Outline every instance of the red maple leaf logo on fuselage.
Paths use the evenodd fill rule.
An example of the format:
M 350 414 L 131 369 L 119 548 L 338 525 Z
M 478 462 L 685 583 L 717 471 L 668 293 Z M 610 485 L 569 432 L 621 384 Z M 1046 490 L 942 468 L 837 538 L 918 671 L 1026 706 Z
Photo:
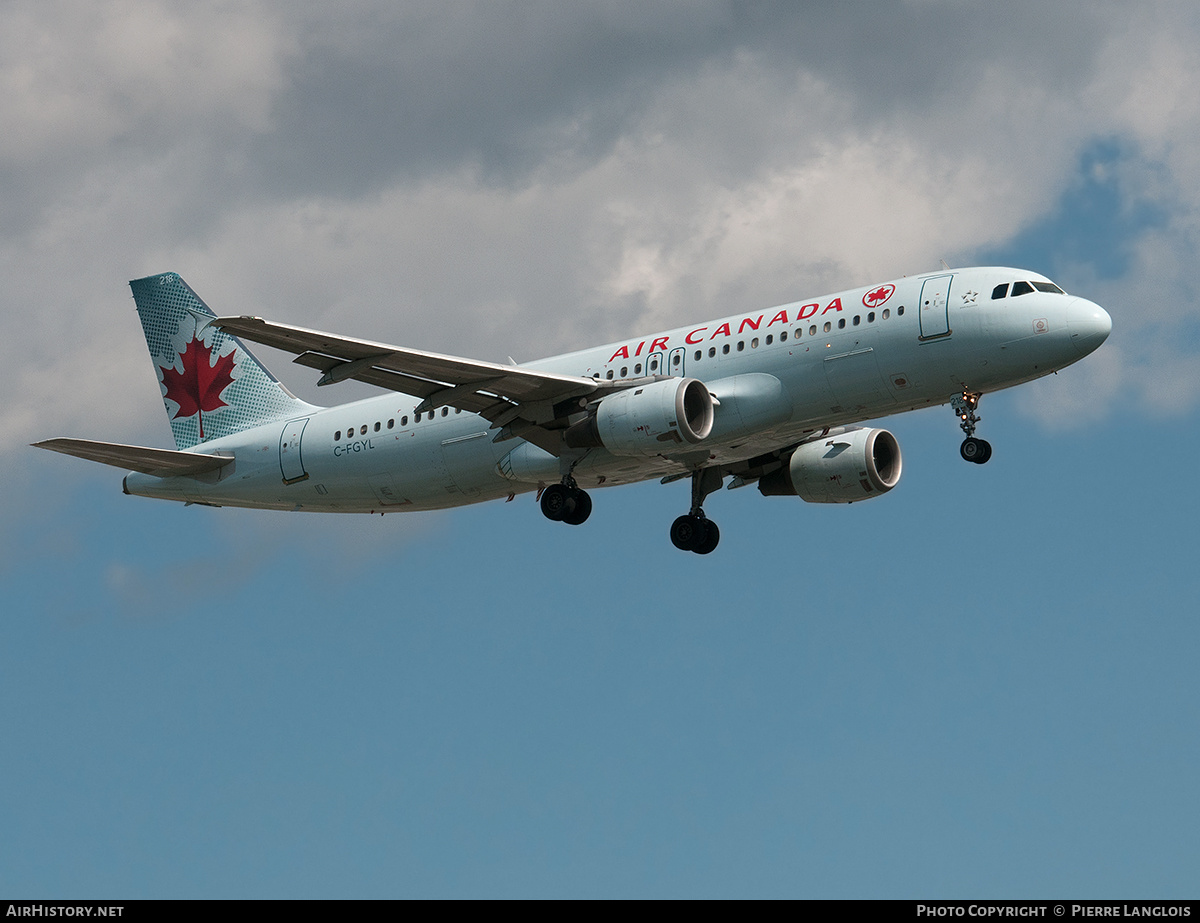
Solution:
M 895 290 L 895 286 L 890 284 L 885 284 L 870 292 L 867 292 L 863 297 L 862 301 L 865 307 L 876 307 L 883 304 L 889 299 Z
M 233 354 L 218 357 L 214 365 L 212 361 L 212 348 L 207 346 L 193 335 L 180 356 L 183 366 L 183 372 L 176 371 L 173 366 L 163 367 L 163 383 L 166 389 L 164 397 L 178 403 L 178 409 L 171 419 L 198 416 L 200 439 L 204 439 L 202 412 L 210 412 L 229 405 L 221 399 L 221 393 L 233 382 L 232 373 L 234 363 Z

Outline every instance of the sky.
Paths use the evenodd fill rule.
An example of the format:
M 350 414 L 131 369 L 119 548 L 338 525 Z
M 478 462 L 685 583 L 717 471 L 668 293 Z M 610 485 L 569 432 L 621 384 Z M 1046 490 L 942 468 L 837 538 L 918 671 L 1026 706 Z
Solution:
M 0 829 L 0 896 L 15 897 L 559 897 L 1194 898 L 1200 857 L 1197 498 L 1188 477 L 1200 423 L 1200 7 L 1164 2 L 652 3 L 94 3 L 8 1 L 0 9 L 0 354 L 7 388 L 0 409 Z M 980 433 L 995 449 L 986 467 L 961 462 L 957 421 L 945 406 L 886 420 L 905 453 L 900 487 L 874 502 L 831 507 L 724 490 L 705 502 L 723 542 L 706 558 L 675 551 L 666 531 L 688 504 L 687 482 L 595 491 L 593 517 L 576 530 L 545 522 L 531 496 L 444 512 L 368 517 L 205 509 L 121 495 L 120 471 L 28 448 L 55 435 L 171 447 L 171 435 L 126 281 L 176 270 L 214 309 L 490 361 L 522 360 L 938 268 L 1012 264 L 1043 273 L 1110 312 L 1114 331 L 1101 350 L 1055 377 L 982 398 Z M 254 350 L 298 395 L 322 404 L 376 393 L 355 382 L 323 390 L 284 354 Z

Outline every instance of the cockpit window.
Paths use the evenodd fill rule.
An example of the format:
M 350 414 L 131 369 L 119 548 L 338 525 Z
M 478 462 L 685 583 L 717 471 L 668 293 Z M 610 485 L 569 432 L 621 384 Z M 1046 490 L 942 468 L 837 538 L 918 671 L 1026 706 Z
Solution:
M 1019 281 L 1012 284 L 1011 296 L 1015 297 L 1033 292 L 1034 290 L 1030 283 L 1025 281 Z
M 1004 283 L 996 286 L 993 290 L 991 297 L 993 300 L 1005 298 L 1008 291 L 1009 283 Z
M 1031 284 L 1040 292 L 1048 293 L 1065 294 L 1063 290 L 1053 283 L 1049 282 L 1043 282 L 1035 281 Z

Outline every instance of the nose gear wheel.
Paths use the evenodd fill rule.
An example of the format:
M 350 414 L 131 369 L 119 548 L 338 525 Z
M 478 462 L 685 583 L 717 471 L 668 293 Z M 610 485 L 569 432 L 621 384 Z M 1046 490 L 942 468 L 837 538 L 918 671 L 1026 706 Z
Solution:
M 978 464 L 986 463 L 992 455 L 991 444 L 974 436 L 975 429 L 982 418 L 975 413 L 982 393 L 963 391 L 962 393 L 951 398 L 950 402 L 960 421 L 960 427 L 966 437 L 960 447 L 960 455 L 964 460 Z

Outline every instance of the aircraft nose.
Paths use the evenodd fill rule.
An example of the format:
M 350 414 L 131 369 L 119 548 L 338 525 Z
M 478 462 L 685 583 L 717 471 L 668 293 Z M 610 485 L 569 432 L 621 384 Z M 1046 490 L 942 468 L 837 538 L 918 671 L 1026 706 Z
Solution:
M 1074 298 L 1068 308 L 1068 324 L 1072 343 L 1081 355 L 1086 356 L 1099 347 L 1108 337 L 1112 328 L 1111 316 L 1099 305 L 1082 298 Z

